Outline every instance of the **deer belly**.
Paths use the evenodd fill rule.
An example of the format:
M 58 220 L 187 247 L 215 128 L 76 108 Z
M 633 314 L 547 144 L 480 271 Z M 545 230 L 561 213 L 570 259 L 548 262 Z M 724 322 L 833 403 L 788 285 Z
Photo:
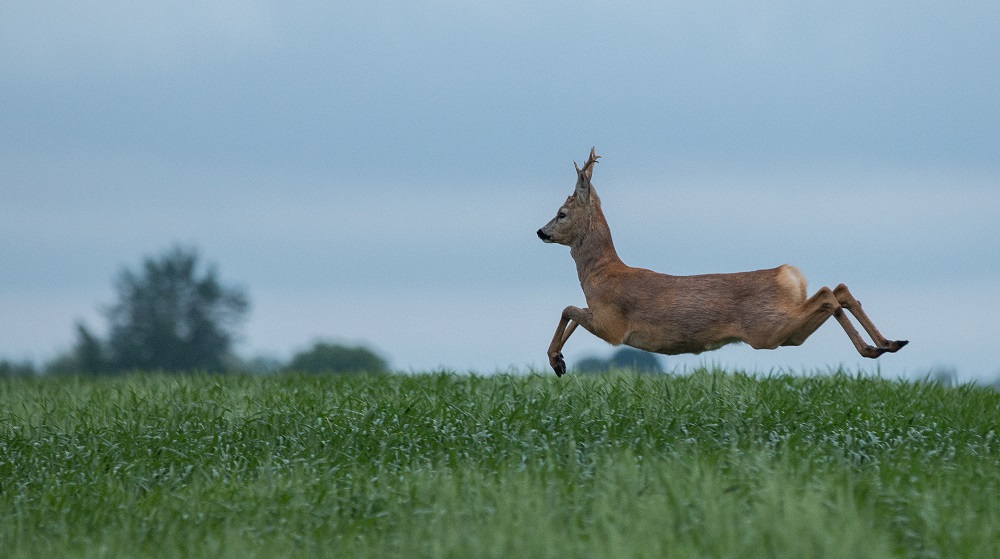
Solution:
M 647 351 L 668 355 L 689 354 L 696 354 L 717 349 L 729 344 L 744 342 L 740 338 L 732 337 L 727 337 L 716 339 L 701 339 L 684 336 L 653 336 L 645 335 L 640 332 L 633 331 L 628 333 L 623 341 L 626 345 Z

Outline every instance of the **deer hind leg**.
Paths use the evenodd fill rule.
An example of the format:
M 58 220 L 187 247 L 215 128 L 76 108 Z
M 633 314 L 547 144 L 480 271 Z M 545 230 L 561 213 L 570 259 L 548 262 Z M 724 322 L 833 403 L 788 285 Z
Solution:
M 900 340 L 892 341 L 885 338 L 878 330 L 863 310 L 859 301 L 851 294 L 846 285 L 840 284 L 832 291 L 841 307 L 849 311 L 858 321 L 879 348 L 884 348 L 886 352 L 895 352 L 908 344 L 908 340 Z
M 566 372 L 566 366 L 561 350 L 579 324 L 583 324 L 588 330 L 592 316 L 589 309 L 582 309 L 570 305 L 563 310 L 560 321 L 555 332 L 547 353 L 550 364 L 559 378 Z
M 834 292 L 827 287 L 823 287 L 812 297 L 802 304 L 791 324 L 779 334 L 780 341 L 778 345 L 792 346 L 800 345 L 828 319 L 832 316 L 837 319 L 860 354 L 865 357 L 874 358 L 889 350 L 885 347 L 875 347 L 868 344 L 863 340 L 857 330 L 843 311 L 844 309 Z

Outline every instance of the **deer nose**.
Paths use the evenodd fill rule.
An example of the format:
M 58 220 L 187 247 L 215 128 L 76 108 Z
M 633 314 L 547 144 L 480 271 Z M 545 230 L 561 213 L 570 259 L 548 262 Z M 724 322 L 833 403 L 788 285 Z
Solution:
M 546 241 L 550 240 L 550 236 L 545 233 L 542 229 L 537 230 L 537 235 L 541 240 Z

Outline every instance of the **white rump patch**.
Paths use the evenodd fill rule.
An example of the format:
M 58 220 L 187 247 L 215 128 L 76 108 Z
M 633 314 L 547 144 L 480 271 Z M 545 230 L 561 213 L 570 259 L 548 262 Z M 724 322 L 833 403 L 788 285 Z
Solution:
M 802 300 L 807 299 L 807 282 L 804 276 L 796 267 L 787 264 L 782 266 L 778 278 L 779 283 L 791 293 L 796 294 Z

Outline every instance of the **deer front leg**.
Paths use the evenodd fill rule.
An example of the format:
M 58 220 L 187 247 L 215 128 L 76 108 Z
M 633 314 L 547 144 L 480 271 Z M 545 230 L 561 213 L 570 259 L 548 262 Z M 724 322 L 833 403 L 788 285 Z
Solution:
M 547 353 L 550 364 L 557 376 L 561 377 L 566 371 L 566 364 L 561 351 L 566 342 L 578 325 L 583 324 L 586 329 L 590 323 L 592 315 L 589 309 L 583 309 L 573 306 L 568 306 L 563 310 L 560 321 L 555 332 Z

